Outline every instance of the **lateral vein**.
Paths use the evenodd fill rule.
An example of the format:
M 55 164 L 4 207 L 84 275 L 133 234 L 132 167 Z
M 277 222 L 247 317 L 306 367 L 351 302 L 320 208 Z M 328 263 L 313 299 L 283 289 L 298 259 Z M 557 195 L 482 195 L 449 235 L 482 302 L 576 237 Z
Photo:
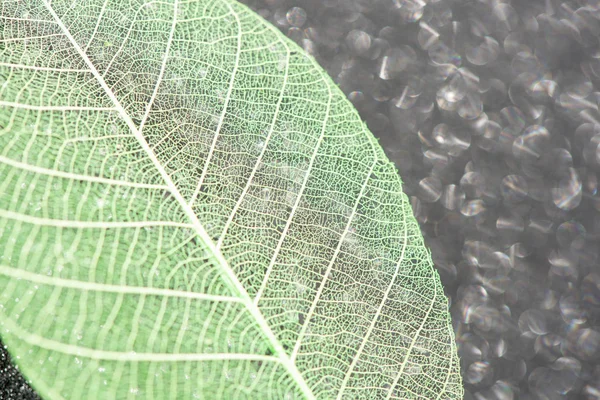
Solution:
M 32 224 L 34 225 L 49 226 L 64 228 L 101 229 L 128 228 L 158 227 L 160 226 L 182 228 L 195 228 L 192 224 L 174 222 L 170 221 L 113 221 L 109 222 L 105 221 L 89 221 L 67 220 L 62 220 L 36 217 L 11 211 L 0 209 L 0 217 Z
M 174 297 L 221 302 L 242 302 L 239 298 L 171 289 L 135 286 L 107 284 L 95 282 L 89 282 L 71 279 L 67 279 L 35 273 L 2 265 L 0 265 L 0 275 L 8 276 L 17 279 L 22 279 L 34 283 L 84 291 L 100 292 L 122 294 Z

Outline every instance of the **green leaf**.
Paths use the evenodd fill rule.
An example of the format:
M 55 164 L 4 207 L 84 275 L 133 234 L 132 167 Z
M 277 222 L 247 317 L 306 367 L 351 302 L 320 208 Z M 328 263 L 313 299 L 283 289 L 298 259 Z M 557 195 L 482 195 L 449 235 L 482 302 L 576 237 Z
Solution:
M 446 299 L 395 169 L 350 104 L 314 60 L 246 7 L 227 0 L 151 1 L 2 1 L 0 54 L 0 333 L 15 361 L 39 393 L 46 398 L 238 399 L 352 398 L 459 399 L 463 393 Z

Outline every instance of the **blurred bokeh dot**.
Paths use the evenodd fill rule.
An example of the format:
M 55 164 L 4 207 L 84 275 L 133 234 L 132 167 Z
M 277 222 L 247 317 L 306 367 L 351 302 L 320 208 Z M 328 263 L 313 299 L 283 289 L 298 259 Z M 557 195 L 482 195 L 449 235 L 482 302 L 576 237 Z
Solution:
M 294 7 L 289 9 L 286 15 L 287 22 L 294 27 L 301 27 L 305 24 L 307 19 L 307 15 L 306 11 L 302 8 L 298 7 Z

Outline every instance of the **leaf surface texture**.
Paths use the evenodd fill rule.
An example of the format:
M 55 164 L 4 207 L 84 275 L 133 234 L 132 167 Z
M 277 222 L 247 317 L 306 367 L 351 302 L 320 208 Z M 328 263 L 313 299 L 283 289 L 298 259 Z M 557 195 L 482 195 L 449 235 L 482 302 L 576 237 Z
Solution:
M 0 335 L 25 375 L 45 398 L 244 399 L 348 398 L 459 399 L 462 391 L 447 301 L 396 171 L 348 101 L 313 59 L 246 7 L 226 0 L 159 1 L 3 1 L 0 29 Z

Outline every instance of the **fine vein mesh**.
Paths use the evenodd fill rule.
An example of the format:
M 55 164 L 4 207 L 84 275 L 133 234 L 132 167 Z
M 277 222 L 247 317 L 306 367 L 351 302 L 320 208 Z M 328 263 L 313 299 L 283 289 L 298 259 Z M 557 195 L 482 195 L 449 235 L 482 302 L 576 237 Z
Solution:
M 0 284 L 0 335 L 18 364 L 37 390 L 47 398 L 240 398 L 347 398 L 462 399 L 462 390 L 446 299 L 395 169 L 350 104 L 321 69 L 295 45 L 245 7 L 227 0 L 153 1 L 2 1 L 0 41 Z

